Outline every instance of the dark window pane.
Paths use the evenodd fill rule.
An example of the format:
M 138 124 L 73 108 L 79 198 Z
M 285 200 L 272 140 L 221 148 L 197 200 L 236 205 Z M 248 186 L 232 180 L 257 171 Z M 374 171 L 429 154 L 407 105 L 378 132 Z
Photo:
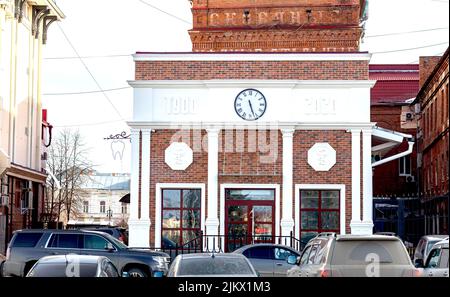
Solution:
M 255 248 L 251 248 L 249 254 L 249 258 L 258 259 L 274 259 L 274 253 L 273 248 L 269 247 L 253 247 Z
M 310 230 L 314 230 L 318 229 L 318 212 L 316 211 L 303 211 L 301 214 L 301 228 L 303 229 Z
M 14 243 L 13 241 L 12 247 L 35 247 L 38 242 L 42 236 L 43 233 L 18 233 L 15 238 Z
M 199 230 L 183 230 L 182 237 L 183 235 L 182 241 L 182 245 L 184 245 L 188 244 L 187 248 L 200 247 L 200 240 L 196 240 L 199 236 Z
M 228 227 L 228 232 L 231 237 L 229 238 L 243 236 L 247 236 L 247 224 L 229 224 Z
M 99 236 L 93 235 L 84 235 L 84 249 L 104 250 L 106 249 L 108 245 L 108 241 Z
M 163 210 L 163 228 L 180 228 L 180 211 L 178 210 Z
M 79 248 L 78 242 L 79 240 L 79 235 L 75 234 L 58 234 L 57 243 L 56 247 L 59 248 Z
M 180 195 L 181 191 L 179 190 L 163 190 L 163 208 L 179 208 L 180 206 Z
M 232 189 L 228 189 L 227 191 L 226 189 L 226 195 L 227 199 L 234 200 L 274 200 L 274 191 L 272 190 L 248 190 L 238 189 L 240 190 L 235 189 L 231 190 Z
M 257 222 L 271 222 L 273 221 L 272 214 L 272 206 L 255 206 L 253 207 L 253 211 L 254 221 Z
M 183 212 L 183 216 L 182 227 L 191 229 L 192 228 L 200 228 L 200 211 L 198 210 L 184 210 Z
M 339 191 L 322 191 L 321 202 L 321 208 L 326 209 L 338 209 L 339 207 Z
M 315 209 L 318 208 L 319 196 L 319 192 L 317 191 L 301 191 L 301 208 L 311 208 Z
M 201 208 L 201 190 L 183 190 L 183 208 Z
M 321 212 L 321 229 L 326 230 L 338 230 L 339 228 L 339 217 L 338 212 L 334 211 L 335 212 Z
M 39 264 L 35 266 L 33 270 L 29 272 L 28 277 L 68 277 L 66 269 L 67 269 L 66 264 Z
M 179 230 L 163 230 L 162 234 L 163 238 L 163 245 L 165 245 L 165 247 L 169 247 L 167 246 L 172 243 L 176 245 L 180 245 L 181 239 L 180 237 L 181 235 Z
M 303 244 L 306 244 L 308 241 L 316 236 L 317 236 L 318 232 L 301 232 L 301 240 Z
M 248 210 L 247 206 L 229 206 L 228 209 L 228 220 L 231 222 L 246 222 L 248 219 L 247 214 Z

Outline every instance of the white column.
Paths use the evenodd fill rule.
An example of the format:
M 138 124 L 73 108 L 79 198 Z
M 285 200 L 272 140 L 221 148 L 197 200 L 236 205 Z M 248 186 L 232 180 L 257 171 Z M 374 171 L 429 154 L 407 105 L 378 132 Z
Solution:
M 373 194 L 372 181 L 373 177 L 372 160 L 372 147 L 371 143 L 372 133 L 372 129 L 364 129 L 363 132 L 363 154 L 362 152 L 363 160 L 363 216 L 362 225 L 364 233 L 369 235 L 373 233 L 373 223 L 372 219 L 373 213 L 372 211 L 373 207 Z
M 150 229 L 149 206 L 150 178 L 150 130 L 146 130 L 142 131 L 142 140 L 140 136 L 140 130 L 132 129 L 131 134 L 131 155 L 131 171 L 130 194 L 130 217 L 128 222 L 129 228 L 129 247 L 149 247 Z M 139 208 L 139 194 L 141 194 L 141 208 Z M 140 154 L 140 149 L 142 145 L 142 157 Z M 139 188 L 139 183 L 141 180 L 141 188 Z M 140 161 L 142 170 L 140 172 Z M 140 218 L 139 215 L 139 209 L 140 211 Z
M 290 236 L 291 232 L 294 226 L 293 213 L 293 138 L 295 129 L 282 129 L 283 147 L 282 173 L 283 183 L 282 197 L 283 203 L 281 224 L 280 222 L 282 236 Z
M 352 219 L 350 225 L 352 234 L 360 234 L 362 230 L 360 230 L 361 220 L 361 184 L 361 156 L 361 129 L 355 129 L 351 130 L 352 138 L 352 188 Z
M 134 247 L 139 247 L 139 215 L 138 217 L 139 209 L 139 177 L 140 173 L 139 171 L 140 149 L 139 151 L 140 143 L 140 130 L 132 129 L 131 132 L 131 163 L 130 186 L 130 216 L 128 221 L 129 229 L 129 246 Z
M 213 241 L 213 237 L 219 234 L 218 230 L 219 226 L 218 211 L 218 164 L 219 142 L 219 135 L 220 129 L 214 129 L 207 129 L 208 141 L 208 171 L 207 202 L 208 216 L 205 223 L 206 235 L 209 236 L 213 236 L 208 238 L 207 247 L 210 251 L 213 248 L 217 248 L 219 239 L 217 236 Z

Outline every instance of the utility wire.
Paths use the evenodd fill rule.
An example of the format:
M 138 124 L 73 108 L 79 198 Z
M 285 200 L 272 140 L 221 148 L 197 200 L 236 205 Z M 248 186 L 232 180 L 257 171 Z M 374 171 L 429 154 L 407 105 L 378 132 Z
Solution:
M 416 33 L 425 32 L 435 31 L 442 30 L 447 30 L 450 28 L 448 27 L 443 27 L 439 28 L 435 28 L 419 30 L 402 32 L 386 33 L 385 34 L 369 35 L 365 36 L 365 38 L 371 38 L 388 36 L 399 35 L 403 35 Z
M 71 92 L 53 93 L 45 93 L 42 95 L 49 96 L 57 96 L 74 95 L 89 94 L 98 93 L 115 91 L 128 89 L 132 88 L 129 86 L 127 87 L 121 87 L 117 88 L 105 89 L 97 91 L 89 91 Z
M 97 86 L 100 91 L 113 108 L 115 111 L 119 116 L 122 121 L 125 121 L 118 109 L 116 107 L 102 88 L 84 61 L 81 57 L 71 41 L 70 40 L 58 22 L 57 24 L 58 26 L 66 40 L 73 50 L 86 70 Z
M 112 54 L 110 55 L 100 55 L 84 56 L 78 57 L 74 56 L 58 57 L 44 57 L 45 60 L 54 60 L 73 59 L 78 59 L 80 58 L 85 59 L 104 58 L 109 58 L 126 57 L 131 58 L 132 56 L 132 54 Z
M 413 50 L 426 48 L 443 45 L 448 44 L 448 42 L 444 42 L 442 43 L 441 43 L 430 45 L 418 47 L 410 48 L 401 49 L 395 50 L 383 51 L 375 52 L 371 52 L 371 54 L 382 54 L 398 52 L 408 51 Z
M 191 24 L 192 23 L 188 21 L 173 14 L 159 8 L 147 2 L 142 0 L 137 0 L 140 2 L 160 12 L 176 19 L 182 22 L 189 24 Z
M 59 128 L 68 128 L 75 127 L 92 126 L 96 126 L 108 124 L 113 123 L 123 122 L 123 120 L 114 120 L 110 121 L 99 122 L 87 123 L 79 124 L 61 125 L 55 125 L 52 127 Z

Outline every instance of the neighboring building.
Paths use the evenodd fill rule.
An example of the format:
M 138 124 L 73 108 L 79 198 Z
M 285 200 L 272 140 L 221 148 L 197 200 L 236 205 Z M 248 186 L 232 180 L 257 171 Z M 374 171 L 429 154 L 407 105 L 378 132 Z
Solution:
M 132 143 L 132 156 L 130 220 L 130 246 L 163 246 L 171 242 L 181 245 L 195 238 L 202 232 L 208 236 L 208 243 L 214 242 L 226 249 L 243 238 L 257 240 L 291 235 L 305 241 L 320 232 L 371 234 L 373 230 L 372 213 L 372 139 L 383 142 L 404 142 L 404 136 L 375 128 L 370 116 L 370 90 L 375 82 L 369 79 L 369 53 L 358 51 L 366 14 L 366 1 L 349 0 L 303 1 L 282 0 L 276 1 L 198 1 L 193 1 L 194 29 L 190 31 L 194 53 L 152 53 L 138 52 L 134 57 L 136 67 L 135 80 L 129 83 L 134 89 L 133 118 L 130 122 Z M 237 21 L 243 14 L 245 22 Z
M 425 223 L 425 234 L 449 234 L 449 228 L 449 110 L 449 50 L 447 50 L 442 57 L 420 57 L 420 74 L 421 88 L 414 103 L 420 111 L 419 128 L 417 137 L 419 142 L 419 152 L 418 156 L 419 170 L 420 194 L 424 205 L 426 218 Z
M 374 205 L 374 222 L 376 231 L 386 231 L 395 232 L 404 239 L 414 242 L 418 240 L 423 233 L 423 218 L 421 214 L 421 206 L 418 196 L 417 171 L 417 145 L 413 146 L 410 152 L 407 140 L 401 143 L 389 143 L 380 150 L 373 157 L 375 161 L 395 156 L 402 156 L 390 162 L 374 167 L 373 185 Z M 392 131 L 397 131 L 408 137 L 415 138 L 417 130 L 417 118 L 414 108 L 411 104 L 419 90 L 419 64 L 404 64 L 378 65 L 370 64 L 369 69 L 369 78 L 377 81 L 371 92 L 371 121 L 377 123 L 377 126 Z
M 41 93 L 42 77 L 42 57 L 48 28 L 52 22 L 61 20 L 64 16 L 54 2 L 49 0 L 36 0 L 32 1 L 18 0 L 0 0 L 0 175 L 1 179 L 0 214 L 0 254 L 4 251 L 5 246 L 14 230 L 39 226 L 42 212 L 47 175 L 44 169 L 45 159 L 45 152 L 44 148 L 50 140 L 48 134 L 50 126 L 42 109 Z
M 129 215 L 129 203 L 120 202 L 121 198 L 128 194 L 130 190 L 130 174 L 107 174 L 95 173 L 90 175 L 86 176 L 85 181 L 81 186 L 82 194 L 82 198 L 78 205 L 75 215 L 75 219 L 69 220 L 68 225 L 86 225 L 88 224 L 103 225 L 126 226 Z

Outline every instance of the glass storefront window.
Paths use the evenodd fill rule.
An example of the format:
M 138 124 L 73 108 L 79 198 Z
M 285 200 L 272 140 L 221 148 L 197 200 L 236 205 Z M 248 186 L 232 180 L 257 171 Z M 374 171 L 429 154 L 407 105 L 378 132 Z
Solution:
M 162 201 L 162 246 L 168 248 L 174 248 L 177 246 L 182 246 L 198 237 L 200 235 L 201 225 L 201 190 L 193 189 L 162 189 Z
M 269 190 L 253 189 L 227 189 L 226 192 L 226 198 L 232 200 L 273 200 L 275 199 L 275 195 L 274 190 L 270 189 Z
M 319 233 L 324 232 L 334 232 L 338 233 L 340 229 L 340 191 L 336 190 L 300 190 L 300 202 L 301 240 L 306 243 L 308 241 Z

